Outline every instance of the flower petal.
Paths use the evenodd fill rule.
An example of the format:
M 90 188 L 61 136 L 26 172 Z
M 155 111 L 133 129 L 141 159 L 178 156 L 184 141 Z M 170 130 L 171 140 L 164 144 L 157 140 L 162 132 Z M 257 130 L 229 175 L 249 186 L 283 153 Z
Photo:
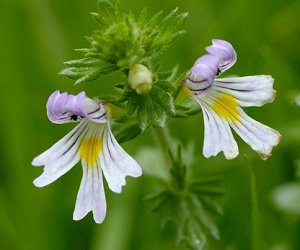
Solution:
M 50 121 L 51 121 L 58 124 L 65 123 L 69 116 L 67 113 L 62 111 L 62 107 L 64 106 L 66 102 L 68 97 L 67 93 L 64 93 L 60 94 L 60 91 L 56 90 L 58 91 L 53 92 L 48 99 L 46 107 L 47 109 L 47 115 Z
M 86 116 L 85 105 L 85 101 L 86 97 L 84 92 L 82 92 L 75 96 L 73 95 L 68 95 L 66 92 L 61 94 L 60 93 L 59 91 L 55 91 L 48 99 L 47 106 L 46 104 L 48 119 L 54 123 L 59 124 L 70 122 L 75 120 L 76 122 L 77 116 L 81 117 L 85 117 Z M 74 116 L 76 117 L 74 120 Z
M 77 221 L 82 219 L 91 211 L 92 211 L 94 219 L 96 223 L 102 223 L 105 217 L 106 213 L 106 202 L 101 171 L 98 160 L 94 166 L 87 165 L 85 160 L 82 160 L 83 177 L 82 178 L 79 190 L 76 201 L 75 208 L 73 215 L 73 219 Z
M 137 162 L 123 150 L 114 137 L 111 132 L 109 125 L 105 129 L 103 141 L 103 152 L 100 157 L 100 161 L 103 172 L 109 187 L 113 192 L 120 193 L 122 188 L 126 183 L 125 178 L 126 176 L 139 177 L 142 173 L 141 168 Z
M 192 68 L 190 73 L 186 78 L 186 83 L 190 90 L 198 93 L 199 92 L 207 91 L 211 86 L 216 75 L 217 76 L 219 59 L 217 57 L 210 55 L 204 55 L 198 59 Z
M 55 91 L 49 98 L 46 106 L 47 110 L 47 114 L 50 121 L 54 123 L 60 124 L 74 121 L 78 121 L 76 120 L 86 118 L 97 123 L 106 123 L 106 116 L 107 112 L 105 107 L 100 101 L 96 101 L 86 97 L 85 92 L 82 92 L 77 95 L 70 95 L 66 93 L 59 94 L 61 93 L 59 91 Z
M 86 121 L 82 122 L 70 132 L 63 138 L 49 149 L 37 157 L 33 160 L 32 165 L 38 166 L 43 165 L 45 166 L 42 175 L 35 179 L 34 183 L 37 187 L 41 187 L 47 185 L 51 183 L 70 170 L 80 159 L 78 152 L 79 147 L 82 139 L 89 129 L 89 125 Z
M 250 145 L 252 149 L 259 153 L 262 159 L 267 159 L 271 154 L 271 149 L 279 143 L 281 135 L 276 131 L 269 127 L 258 122 L 251 118 L 240 108 L 237 100 L 232 96 L 226 93 L 220 93 L 212 89 L 209 94 L 202 98 L 194 97 L 201 106 L 203 110 L 205 123 L 205 131 L 204 154 L 207 158 L 212 155 L 216 155 L 219 151 L 224 151 L 226 158 L 233 158 L 229 156 L 233 151 L 233 157 L 237 156 L 237 147 L 232 141 L 233 140 L 232 133 L 228 138 L 228 144 L 232 150 L 226 155 L 225 151 L 226 147 L 223 136 L 229 133 L 228 123 L 245 142 Z M 216 126 L 220 131 L 216 130 Z
M 241 108 L 239 112 L 241 117 L 241 120 L 237 122 L 230 122 L 230 124 L 235 131 L 247 144 L 251 146 L 252 149 L 258 153 L 263 160 L 266 160 L 271 154 L 272 148 L 278 144 L 281 138 L 281 136 L 279 132 L 249 117 Z
M 204 134 L 203 155 L 206 157 L 216 156 L 219 152 L 223 151 L 226 159 L 232 159 L 236 157 L 239 153 L 237 144 L 233 136 L 228 123 L 226 119 L 220 118 L 205 101 L 201 100 L 202 101 L 197 101 L 202 108 L 204 120 L 204 125 L 205 129 Z
M 106 123 L 107 121 L 106 117 L 107 113 L 107 111 L 104 105 L 99 101 L 97 102 L 91 99 L 87 98 L 86 97 L 85 105 L 86 111 L 87 113 L 86 118 L 97 123 Z
M 219 71 L 222 72 L 226 71 L 228 69 L 234 65 L 237 59 L 237 55 L 232 45 L 228 42 L 223 40 L 217 39 L 212 39 L 213 45 L 210 46 L 206 48 L 206 51 L 211 55 L 215 56 L 219 58 Z
M 275 90 L 273 90 L 273 84 L 274 80 L 271 76 L 265 75 L 261 75 L 257 76 L 250 76 L 229 78 L 215 79 L 213 86 L 213 89 L 221 93 L 226 93 L 236 98 L 240 105 L 248 107 L 249 106 L 261 106 L 265 104 L 265 103 L 269 103 L 273 101 L 275 97 Z
M 80 136 L 86 132 L 87 128 L 90 125 L 86 122 L 82 121 L 81 123 L 77 125 L 77 126 L 61 139 L 50 148 L 44 152 L 33 159 L 32 164 L 34 166 L 43 166 L 52 162 L 56 160 L 60 157 L 73 145 L 75 141 L 79 141 Z

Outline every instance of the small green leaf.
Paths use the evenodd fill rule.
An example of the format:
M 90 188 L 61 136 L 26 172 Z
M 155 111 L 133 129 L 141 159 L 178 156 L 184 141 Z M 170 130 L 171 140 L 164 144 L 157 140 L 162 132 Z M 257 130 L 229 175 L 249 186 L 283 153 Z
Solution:
M 175 115 L 175 109 L 174 102 L 172 96 L 172 94 L 166 91 L 171 91 L 174 89 L 170 86 L 166 86 L 166 84 L 161 82 L 160 82 L 153 85 L 153 88 L 150 94 L 154 101 L 160 105 L 164 111 L 170 115 Z M 168 83 L 169 85 L 171 84 L 169 83 Z
M 150 126 L 151 126 L 151 124 L 149 118 L 146 102 L 147 101 L 142 98 L 139 98 L 139 100 L 137 104 L 137 116 L 141 130 L 144 130 Z
M 138 136 L 141 132 L 141 130 L 138 124 L 134 124 L 132 125 L 122 129 L 121 130 L 117 132 L 115 136 L 118 142 L 121 143 L 132 140 L 133 139 Z
M 138 107 L 138 103 L 136 98 L 130 98 L 129 100 L 128 98 L 127 107 L 127 113 L 129 116 L 133 114 Z
M 207 210 L 215 214 L 220 215 L 224 215 L 224 212 L 222 206 L 220 204 L 213 200 L 209 197 L 203 197 L 201 198 L 203 202 L 203 206 L 205 206 Z
M 172 195 L 168 192 L 166 190 L 162 189 L 162 190 L 157 191 L 147 195 L 145 198 L 145 200 L 150 202 L 151 204 L 151 210 L 152 212 L 156 212 L 158 211 L 169 202 L 171 201 L 172 197 Z
M 76 80 L 75 84 L 94 80 L 100 76 L 102 74 L 108 74 L 115 66 L 98 59 L 92 58 L 81 58 L 83 59 L 72 60 L 64 63 L 68 67 L 59 72 L 59 74 L 64 75 Z

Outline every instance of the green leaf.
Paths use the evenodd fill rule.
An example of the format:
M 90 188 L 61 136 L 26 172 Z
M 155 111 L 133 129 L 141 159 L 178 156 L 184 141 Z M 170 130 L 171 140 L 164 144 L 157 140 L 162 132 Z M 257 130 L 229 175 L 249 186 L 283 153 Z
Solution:
M 193 196 L 191 197 L 193 205 L 195 206 L 194 208 L 194 212 L 197 217 L 197 218 L 205 227 L 209 232 L 215 239 L 219 239 L 220 238 L 219 233 L 219 231 L 217 227 L 205 210 L 202 205 L 202 202 L 195 196 Z
M 203 206 L 206 207 L 207 210 L 215 214 L 220 215 L 224 215 L 224 212 L 222 206 L 220 204 L 213 200 L 209 197 L 202 197 L 201 199 L 203 202 Z
M 151 96 L 156 103 L 160 105 L 165 112 L 170 115 L 175 115 L 175 108 L 173 99 L 171 93 L 169 92 L 174 90 L 173 89 L 172 85 L 168 82 L 159 82 L 155 84 L 154 84 L 151 92 Z
M 90 47 L 76 50 L 82 58 L 76 60 L 72 60 L 65 63 L 66 69 L 62 70 L 61 74 L 76 80 L 76 83 L 91 81 L 103 75 L 116 71 L 121 71 L 125 73 L 135 64 L 142 63 L 149 65 L 157 62 L 153 59 L 160 54 L 184 33 L 181 27 L 187 17 L 187 13 L 179 13 L 178 9 L 171 11 L 168 15 L 164 17 L 161 11 L 149 19 L 145 8 L 136 19 L 132 13 L 123 12 L 118 1 L 114 4 L 106 0 L 100 0 L 98 3 L 98 13 L 92 12 L 91 15 L 97 24 L 99 28 L 86 38 L 89 43 Z
M 97 23 L 100 25 L 106 25 L 112 23 L 114 23 L 117 19 L 117 15 L 119 7 L 120 7 L 118 2 L 114 5 L 108 0 L 99 0 L 98 3 L 98 19 Z
M 148 111 L 146 101 L 147 100 L 142 97 L 138 99 L 137 106 L 137 116 L 141 130 L 145 130 L 147 128 L 151 126 L 151 123 L 149 119 Z
M 134 113 L 138 106 L 138 103 L 136 98 L 130 98 L 129 100 L 128 98 L 127 107 L 127 113 L 128 115 L 132 115 Z
M 102 74 L 106 74 L 110 73 L 113 68 L 115 68 L 115 66 L 98 59 L 92 58 L 81 58 L 83 59 L 74 60 L 66 62 L 65 61 L 66 68 L 59 72 L 59 74 L 64 75 L 76 80 L 75 84 L 94 80 L 100 76 Z
M 127 101 L 127 115 L 133 115 L 135 111 L 141 128 L 143 130 L 149 127 L 164 127 L 167 121 L 169 116 L 175 114 L 175 109 L 171 93 L 166 91 L 173 91 L 173 87 L 167 82 L 159 82 L 154 84 L 151 90 L 148 94 L 144 95 L 138 94 L 133 90 L 128 87 L 125 90 L 119 102 Z
M 226 192 L 221 188 L 220 188 L 213 186 L 204 185 L 198 186 L 192 186 L 191 189 L 194 192 L 200 195 L 204 195 L 217 196 L 222 195 Z
M 97 99 L 105 101 L 116 106 L 117 107 L 122 108 L 120 109 L 125 109 L 125 108 L 124 104 L 120 103 L 117 97 L 113 95 L 99 95 L 98 94 Z
M 151 203 L 151 210 L 152 212 L 156 212 L 158 211 L 169 202 L 172 200 L 172 195 L 168 192 L 165 190 L 164 189 L 148 194 L 145 198 L 145 200 Z
M 133 139 L 138 136 L 141 132 L 141 130 L 138 124 L 133 124 L 133 125 L 126 127 L 122 129 L 115 134 L 115 136 L 118 142 L 121 143 L 132 140 Z

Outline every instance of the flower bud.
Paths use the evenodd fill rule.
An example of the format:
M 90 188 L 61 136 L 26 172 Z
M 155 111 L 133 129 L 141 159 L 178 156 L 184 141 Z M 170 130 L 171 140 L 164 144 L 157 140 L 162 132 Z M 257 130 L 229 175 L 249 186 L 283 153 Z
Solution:
M 152 79 L 153 75 L 152 74 L 147 67 L 141 64 L 135 64 L 130 68 L 128 76 L 128 83 L 131 87 L 131 88 L 135 89 L 138 94 L 146 94 L 151 90 L 153 81 Z

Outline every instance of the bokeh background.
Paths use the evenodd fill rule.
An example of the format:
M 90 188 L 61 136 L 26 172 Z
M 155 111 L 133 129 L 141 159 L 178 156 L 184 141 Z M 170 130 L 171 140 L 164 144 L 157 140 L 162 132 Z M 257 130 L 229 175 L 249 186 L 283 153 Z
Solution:
M 32 182 L 42 171 L 31 166 L 31 160 L 67 133 L 73 125 L 58 126 L 50 123 L 46 117 L 45 104 L 49 94 L 58 89 L 75 94 L 83 89 L 91 96 L 110 91 L 112 79 L 101 78 L 94 82 L 78 86 L 73 86 L 73 81 L 57 74 L 63 67 L 63 62 L 77 57 L 73 49 L 88 46 L 85 37 L 97 27 L 88 13 L 97 10 L 96 0 L 83 1 L 79 0 L 0 0 L 0 7 L 0 132 L 0 250 L 43 250 L 88 249 L 95 250 L 186 249 L 182 246 L 176 247 L 171 232 L 160 230 L 161 215 L 150 212 L 149 205 L 144 200 L 145 195 L 155 188 L 156 181 L 146 174 L 138 179 L 128 178 L 128 182 L 121 195 L 107 191 L 108 212 L 104 224 L 96 225 L 90 215 L 78 223 L 71 220 L 81 176 L 81 168 L 79 164 L 67 174 L 49 186 L 39 189 L 33 186 Z M 300 55 L 299 51 L 300 33 L 300 2 L 296 0 L 231 0 L 227 1 L 191 0 L 184 1 L 174 0 L 121 0 L 124 9 L 137 13 L 146 6 L 152 15 L 161 10 L 168 12 L 178 6 L 181 10 L 190 14 L 186 26 L 187 33 L 161 58 L 166 68 L 179 64 L 181 70 L 187 70 L 204 51 L 204 47 L 209 45 L 212 38 L 221 38 L 232 42 L 238 54 L 238 62 L 227 74 L 246 75 L 269 74 L 275 77 L 276 101 L 261 108 L 247 108 L 247 113 L 256 119 L 280 131 L 283 136 L 280 144 L 274 149 L 272 158 L 264 162 L 239 138 L 240 155 L 236 160 L 226 161 L 222 155 L 209 159 L 204 159 L 201 154 L 203 139 L 203 122 L 201 113 L 188 119 L 169 120 L 170 134 L 186 147 L 194 146 L 195 152 L 192 167 L 202 174 L 213 172 L 223 176 L 222 185 L 227 192 L 219 201 L 224 209 L 224 216 L 216 218 L 221 234 L 221 240 L 210 242 L 209 249 L 251 249 L 252 233 L 257 233 L 264 243 L 263 249 L 282 250 L 300 249 L 300 187 L 297 182 L 297 168 L 300 158 L 300 109 L 297 105 L 297 96 L 300 92 Z M 133 140 L 122 145 L 143 165 L 152 161 L 146 156 L 151 154 L 151 148 L 158 146 L 151 130 Z M 248 163 L 255 175 L 259 216 L 259 225 L 256 232 L 252 231 L 253 212 L 250 175 Z M 153 166 L 153 172 L 165 166 Z

